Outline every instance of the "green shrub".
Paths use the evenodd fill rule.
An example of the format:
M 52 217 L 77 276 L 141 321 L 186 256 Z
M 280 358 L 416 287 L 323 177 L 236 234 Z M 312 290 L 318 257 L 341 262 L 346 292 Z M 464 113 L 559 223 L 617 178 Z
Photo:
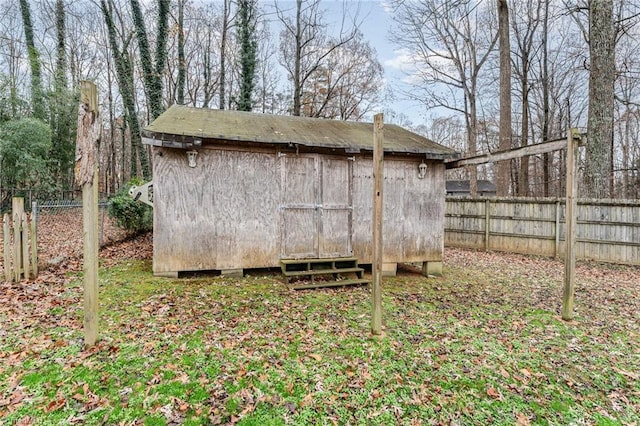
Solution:
M 108 211 L 109 217 L 115 220 L 118 226 L 130 232 L 136 233 L 140 233 L 152 230 L 153 226 L 153 211 L 151 207 L 141 202 L 134 200 L 129 194 L 129 189 L 133 186 L 141 186 L 144 182 L 139 178 L 134 178 L 129 182 L 114 196 L 109 201 Z

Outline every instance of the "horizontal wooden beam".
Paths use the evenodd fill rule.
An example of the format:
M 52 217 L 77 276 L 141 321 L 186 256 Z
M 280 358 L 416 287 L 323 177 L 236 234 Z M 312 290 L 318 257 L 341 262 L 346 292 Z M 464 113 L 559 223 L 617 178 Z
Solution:
M 451 169 L 458 168 L 470 165 L 477 165 L 523 157 L 532 155 L 536 155 L 550 152 L 558 150 L 565 149 L 567 145 L 567 138 L 562 138 L 537 144 L 525 146 L 504 151 L 499 151 L 492 153 L 485 154 L 449 161 L 445 160 L 446 168 Z M 581 138 L 577 134 L 574 138 Z

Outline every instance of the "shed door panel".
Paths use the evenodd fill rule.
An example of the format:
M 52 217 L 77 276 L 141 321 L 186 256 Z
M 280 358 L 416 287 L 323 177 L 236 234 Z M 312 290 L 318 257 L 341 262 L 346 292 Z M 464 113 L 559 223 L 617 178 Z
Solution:
M 283 257 L 288 258 L 317 257 L 318 215 L 317 202 L 318 194 L 317 190 L 318 170 L 315 157 L 309 156 L 284 156 L 283 160 L 282 175 L 282 185 L 283 202 L 281 207 L 282 213 L 282 238 L 281 253 Z
M 351 162 L 341 159 L 333 159 L 315 155 L 299 156 L 283 156 L 282 179 L 283 202 L 281 206 L 282 230 L 282 246 L 281 254 L 283 258 L 297 258 L 308 257 L 313 258 L 344 257 L 352 255 L 351 238 Z
M 321 201 L 321 218 L 319 237 L 319 257 L 346 257 L 352 255 L 351 238 L 351 220 L 352 216 L 351 187 L 351 162 L 347 160 L 330 158 L 322 158 Z
M 282 246 L 283 255 L 288 258 L 297 258 L 316 257 L 317 253 L 316 249 L 317 245 L 317 234 L 315 230 L 317 227 L 317 214 L 315 209 L 292 208 L 288 208 L 283 210 L 282 216 L 284 229 Z

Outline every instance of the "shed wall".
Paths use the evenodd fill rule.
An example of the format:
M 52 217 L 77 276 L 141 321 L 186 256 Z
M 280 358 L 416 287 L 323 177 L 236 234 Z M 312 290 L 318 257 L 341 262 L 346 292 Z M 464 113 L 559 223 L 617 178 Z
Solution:
M 207 147 L 199 150 L 196 168 L 189 168 L 184 150 L 154 148 L 154 273 L 161 274 L 189 271 L 246 268 L 277 267 L 283 254 L 282 228 L 287 210 L 282 208 L 290 199 L 286 182 L 283 178 L 284 162 L 296 154 L 279 155 L 274 151 L 255 152 Z M 444 237 L 444 163 L 429 161 L 426 179 L 417 179 L 418 160 L 404 160 L 385 159 L 384 216 L 385 262 L 441 261 Z M 368 158 L 356 156 L 350 169 L 351 176 L 343 184 L 351 186 L 351 246 L 354 254 L 361 263 L 371 263 L 372 161 Z M 321 181 L 331 190 L 338 180 L 332 175 Z M 300 239 L 308 237 L 309 228 L 300 228 Z M 319 159 L 338 158 L 319 154 L 311 154 Z M 330 214 L 338 214 L 340 210 L 333 209 Z

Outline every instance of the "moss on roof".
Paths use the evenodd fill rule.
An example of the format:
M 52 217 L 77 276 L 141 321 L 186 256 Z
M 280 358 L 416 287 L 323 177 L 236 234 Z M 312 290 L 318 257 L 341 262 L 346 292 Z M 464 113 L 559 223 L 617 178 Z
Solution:
M 356 122 L 254 113 L 189 107 L 174 105 L 145 128 L 146 136 L 160 139 L 175 135 L 200 138 L 205 142 L 210 139 L 230 141 L 277 144 L 289 144 L 332 149 L 343 149 L 349 151 L 373 151 L 373 123 Z M 394 124 L 384 124 L 384 152 L 395 153 L 422 154 L 428 158 L 441 159 L 457 156 L 457 152 Z

